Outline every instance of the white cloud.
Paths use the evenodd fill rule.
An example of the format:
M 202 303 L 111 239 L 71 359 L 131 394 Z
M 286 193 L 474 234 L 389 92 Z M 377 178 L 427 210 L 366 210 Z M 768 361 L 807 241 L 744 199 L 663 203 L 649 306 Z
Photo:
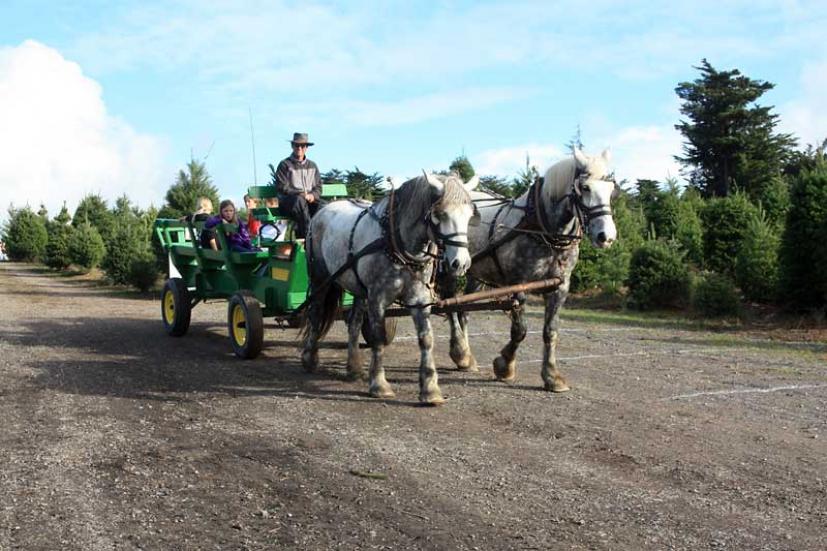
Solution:
M 800 93 L 797 98 L 779 107 L 781 131 L 794 133 L 799 138 L 801 146 L 820 144 L 827 136 L 827 93 L 827 60 L 807 65 L 803 68 L 800 83 Z
M 682 136 L 672 125 L 658 126 L 657 125 L 628 127 L 614 133 L 604 142 L 610 144 L 612 151 L 612 160 L 617 180 L 627 180 L 634 183 L 637 179 L 650 179 L 663 182 L 666 177 L 680 178 L 680 166 L 673 158 L 681 153 Z
M 618 181 L 625 179 L 631 182 L 641 179 L 651 179 L 662 182 L 667 177 L 680 177 L 678 164 L 673 157 L 681 152 L 681 135 L 669 124 L 668 126 L 636 126 L 609 132 L 589 141 L 598 144 L 606 144 L 612 153 L 612 165 Z M 512 177 L 525 168 L 527 154 L 531 165 L 538 167 L 541 172 L 568 154 L 563 148 L 550 144 L 526 144 L 484 151 L 472 157 L 471 161 L 477 173 L 484 175 L 492 174 L 501 176 Z M 586 153 L 594 155 L 599 154 L 602 150 L 587 148 Z
M 99 84 L 83 74 L 80 66 L 64 58 L 60 52 L 35 41 L 27 41 L 16 47 L 0 49 L 0 188 L 0 209 L 4 211 L 11 202 L 18 207 L 28 204 L 36 209 L 43 202 L 54 216 L 64 201 L 72 212 L 79 199 L 88 193 L 98 193 L 110 201 L 125 193 L 136 203 L 146 206 L 153 202 L 157 205 L 163 196 L 163 144 L 158 138 L 137 132 L 125 122 L 107 113 Z
M 481 175 L 496 175 L 504 177 L 513 177 L 520 171 L 525 169 L 527 157 L 530 165 L 536 166 L 541 172 L 566 155 L 562 148 L 555 145 L 531 143 L 520 145 L 488 150 L 472 156 L 470 160 L 476 172 Z

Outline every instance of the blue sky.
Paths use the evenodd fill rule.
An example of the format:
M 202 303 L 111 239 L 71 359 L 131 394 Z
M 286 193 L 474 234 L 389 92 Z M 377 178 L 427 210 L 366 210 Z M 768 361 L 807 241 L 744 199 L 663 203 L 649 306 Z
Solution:
M 680 153 L 681 139 L 672 126 L 679 120 L 675 84 L 698 76 L 692 67 L 705 57 L 718 69 L 738 68 L 747 75 L 777 84 L 761 103 L 775 105 L 783 127 L 808 144 L 827 137 L 827 3 L 822 1 L 626 2 L 327 2 L 119 1 L 56 2 L 0 0 L 0 206 L 45 203 L 53 213 L 65 199 L 71 209 L 85 193 L 98 192 L 110 200 L 125 192 L 143 206 L 163 203 L 163 194 L 190 156 L 204 159 L 222 195 L 238 199 L 253 179 L 249 110 L 254 118 L 258 183 L 268 180 L 267 162 L 276 163 L 290 151 L 287 142 L 293 131 L 307 131 L 316 143 L 309 155 L 324 169 L 355 167 L 404 179 L 424 169 L 443 169 L 463 151 L 480 173 L 513 177 L 529 157 L 543 169 L 566 154 L 565 146 L 579 126 L 588 153 L 611 147 L 618 178 L 680 176 L 672 156 Z

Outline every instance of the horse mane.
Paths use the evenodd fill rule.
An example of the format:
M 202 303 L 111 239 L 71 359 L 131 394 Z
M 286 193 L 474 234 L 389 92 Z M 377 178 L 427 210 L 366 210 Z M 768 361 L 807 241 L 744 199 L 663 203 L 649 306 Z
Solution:
M 543 191 L 546 196 L 552 203 L 558 201 L 569 192 L 576 172 L 577 163 L 575 157 L 571 155 L 559 161 L 550 167 L 545 173 Z
M 434 189 L 427 181 L 424 175 L 413 178 L 402 184 L 399 189 L 395 191 L 394 206 L 394 214 L 400 226 L 405 226 L 409 224 L 418 222 L 438 199 L 442 205 L 471 204 L 469 192 L 463 186 L 460 177 L 454 173 L 447 175 L 439 175 L 435 176 L 444 184 L 442 196 L 438 198 Z

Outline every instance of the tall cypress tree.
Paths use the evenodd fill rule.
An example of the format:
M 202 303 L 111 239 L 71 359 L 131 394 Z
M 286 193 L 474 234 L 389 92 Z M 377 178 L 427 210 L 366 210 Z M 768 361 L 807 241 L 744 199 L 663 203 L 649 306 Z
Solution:
M 708 197 L 724 197 L 736 190 L 744 191 L 757 202 L 774 177 L 780 175 L 784 163 L 796 142 L 792 135 L 775 133 L 779 115 L 771 114 L 772 107 L 759 106 L 755 102 L 766 92 L 775 87 L 772 83 L 748 78 L 735 69 L 727 71 L 718 71 L 704 58 L 698 69 L 702 75 L 692 82 L 680 82 L 675 91 L 683 102 L 679 112 L 687 118 L 674 126 L 684 135 L 683 156 L 675 156 L 689 171 L 690 183 Z

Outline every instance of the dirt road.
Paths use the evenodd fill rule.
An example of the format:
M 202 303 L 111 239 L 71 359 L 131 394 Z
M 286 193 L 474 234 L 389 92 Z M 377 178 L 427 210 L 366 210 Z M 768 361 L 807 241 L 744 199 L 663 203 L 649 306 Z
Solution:
M 295 330 L 269 328 L 262 357 L 245 363 L 231 356 L 222 303 L 196 307 L 189 335 L 175 340 L 162 333 L 158 301 L 102 288 L 80 278 L 56 277 L 19 264 L 0 264 L 0 549 L 725 549 L 827 549 L 827 349 L 826 343 L 772 341 L 741 333 L 722 334 L 665 327 L 588 323 L 571 316 L 565 321 L 559 351 L 572 392 L 554 395 L 540 391 L 540 312 L 532 310 L 517 383 L 509 386 L 488 380 L 491 359 L 507 338 L 507 320 L 502 313 L 474 317 L 472 344 L 484 372 L 467 374 L 448 369 L 447 323 L 435 318 L 441 388 L 449 401 L 441 408 L 416 408 L 418 355 L 410 322 L 401 319 L 398 337 L 385 356 L 397 398 L 383 403 L 366 397 L 367 384 L 344 380 L 344 332 L 341 323 L 326 340 L 320 356 L 328 370 L 308 376 L 299 365 Z

